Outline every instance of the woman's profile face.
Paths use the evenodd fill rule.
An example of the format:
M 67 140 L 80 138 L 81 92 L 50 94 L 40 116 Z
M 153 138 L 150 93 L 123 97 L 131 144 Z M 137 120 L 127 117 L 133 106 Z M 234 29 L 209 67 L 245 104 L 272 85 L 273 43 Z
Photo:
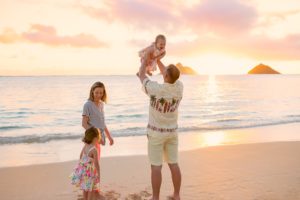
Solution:
M 93 93 L 94 101 L 100 101 L 102 98 L 104 94 L 104 89 L 100 87 L 98 87 L 94 89 Z

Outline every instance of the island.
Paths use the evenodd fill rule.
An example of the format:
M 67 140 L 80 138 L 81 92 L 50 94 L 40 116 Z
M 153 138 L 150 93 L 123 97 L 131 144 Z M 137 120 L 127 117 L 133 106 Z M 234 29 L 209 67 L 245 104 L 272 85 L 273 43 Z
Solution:
M 247 73 L 250 74 L 280 74 L 279 72 L 273 69 L 269 66 L 267 65 L 265 65 L 261 63 L 262 64 L 260 64 L 256 66 Z
M 192 68 L 187 66 L 183 66 L 181 63 L 177 63 L 176 66 L 179 70 L 181 74 L 192 75 L 197 75 L 197 72 L 193 69 Z

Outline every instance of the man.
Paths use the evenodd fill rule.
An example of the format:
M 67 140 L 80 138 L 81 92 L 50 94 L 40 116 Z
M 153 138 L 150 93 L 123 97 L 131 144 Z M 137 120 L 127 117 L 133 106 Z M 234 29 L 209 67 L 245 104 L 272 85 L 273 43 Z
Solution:
M 181 172 L 178 163 L 178 137 L 177 133 L 178 109 L 183 93 L 183 84 L 178 79 L 180 75 L 180 72 L 176 66 L 171 64 L 166 68 L 158 58 L 157 63 L 163 77 L 164 81 L 163 85 L 151 80 L 146 76 L 146 66 L 142 65 L 139 72 L 138 76 L 143 86 L 144 92 L 150 97 L 149 114 L 149 120 L 147 128 L 148 144 L 148 155 L 151 165 L 151 178 L 153 195 L 152 200 L 159 200 L 160 189 L 162 180 L 161 168 L 162 170 L 163 157 L 168 164 L 172 175 L 172 179 L 174 188 L 174 192 L 172 198 L 176 200 L 180 200 Z

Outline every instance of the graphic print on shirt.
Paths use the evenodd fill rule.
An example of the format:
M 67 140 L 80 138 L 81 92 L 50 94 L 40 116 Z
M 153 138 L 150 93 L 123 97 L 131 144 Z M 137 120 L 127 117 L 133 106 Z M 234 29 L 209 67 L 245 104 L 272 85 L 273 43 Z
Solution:
M 154 95 L 151 95 L 150 100 L 150 106 L 156 110 L 157 111 L 161 113 L 171 113 L 176 111 L 182 98 L 178 99 L 173 98 L 169 100 L 169 99 L 162 98 L 158 98 Z

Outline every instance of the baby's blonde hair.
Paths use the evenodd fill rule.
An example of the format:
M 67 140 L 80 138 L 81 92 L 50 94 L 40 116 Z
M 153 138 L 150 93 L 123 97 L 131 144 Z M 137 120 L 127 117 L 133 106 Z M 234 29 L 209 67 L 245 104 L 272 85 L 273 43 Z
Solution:
M 166 41 L 166 37 L 164 35 L 160 34 L 158 35 L 157 35 L 155 39 L 155 43 L 157 43 L 159 39 L 161 39 L 165 41 Z

